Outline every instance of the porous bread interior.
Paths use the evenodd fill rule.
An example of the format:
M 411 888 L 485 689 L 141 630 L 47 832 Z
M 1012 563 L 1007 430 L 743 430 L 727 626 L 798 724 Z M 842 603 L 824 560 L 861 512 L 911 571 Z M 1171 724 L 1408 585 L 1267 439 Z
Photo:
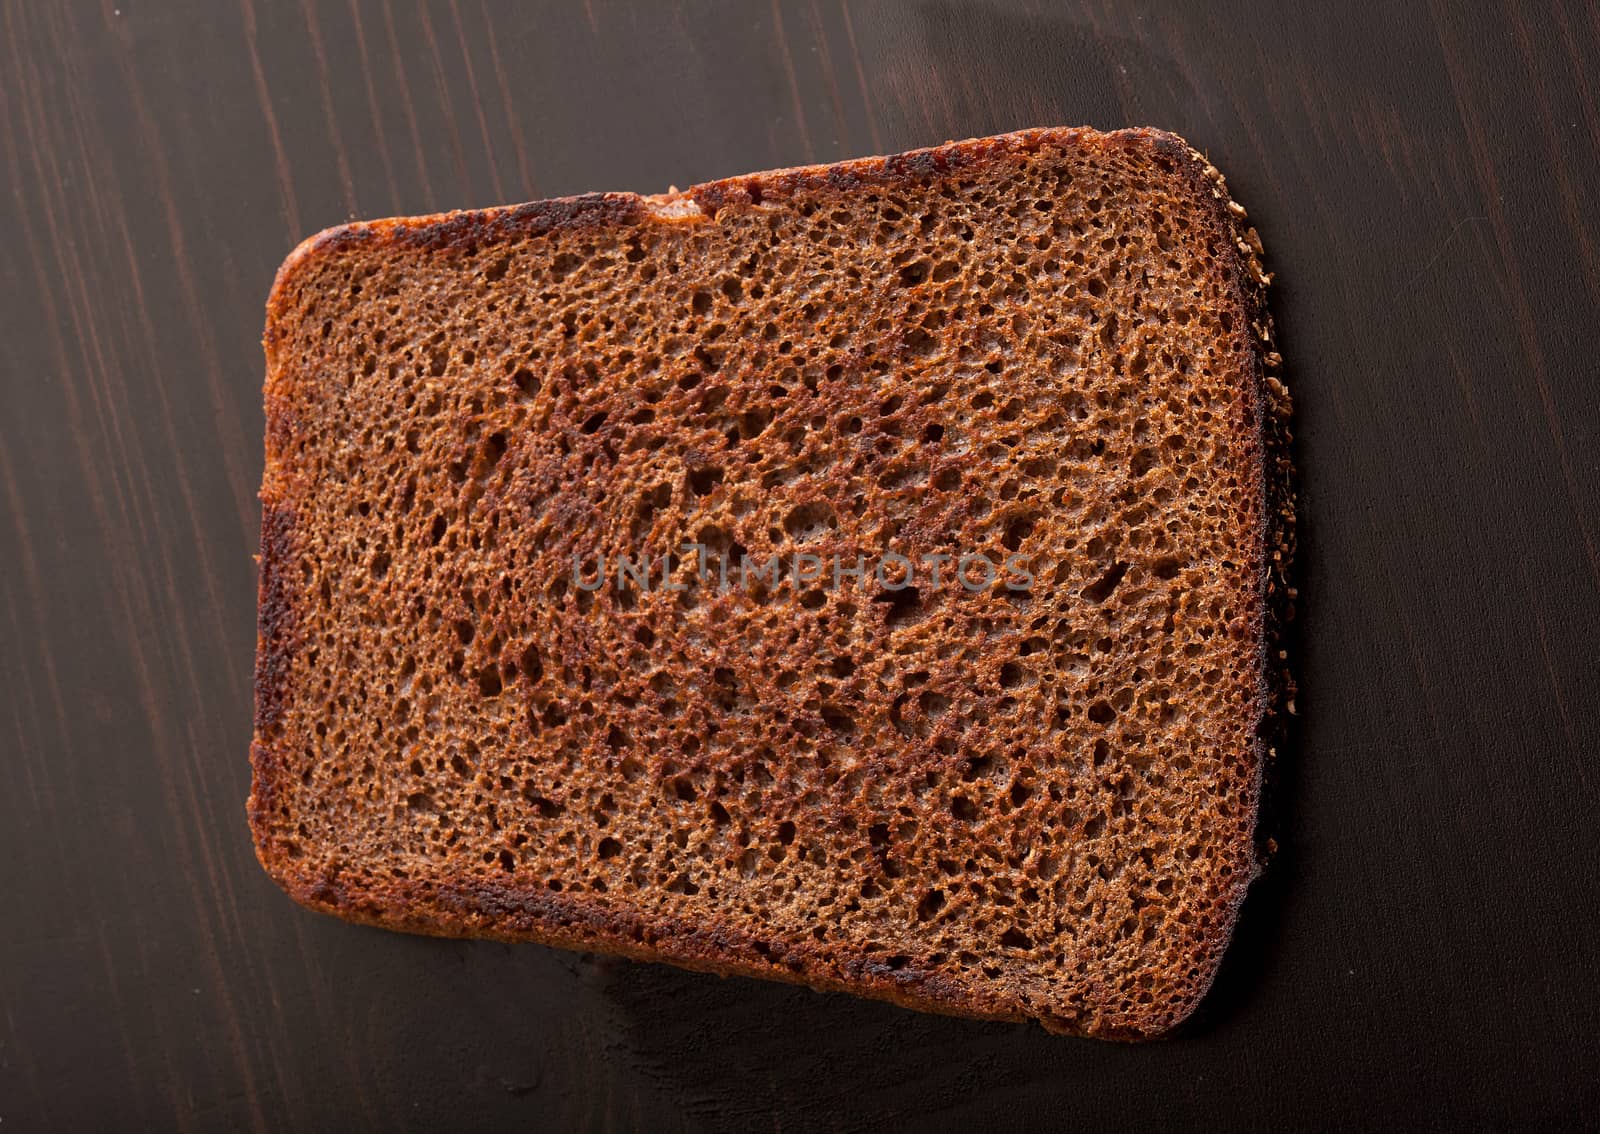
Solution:
M 772 185 L 711 215 L 563 227 L 443 247 L 392 237 L 314 250 L 280 280 L 270 344 L 268 506 L 293 517 L 284 577 L 296 612 L 282 707 L 257 741 L 274 763 L 270 808 L 255 821 L 263 858 L 280 877 L 325 878 L 373 896 L 445 885 L 557 894 L 645 922 L 723 926 L 784 953 L 802 978 L 827 982 L 867 964 L 1027 1015 L 1086 1032 L 1156 1032 L 1185 1014 L 1208 985 L 1254 863 L 1262 623 L 1260 437 L 1250 404 L 1251 344 L 1236 301 L 1238 264 L 1209 203 L 1167 153 L 1088 137 L 929 175 L 835 190 L 817 181 Z M 685 591 L 574 587 L 572 556 L 662 554 L 695 540 L 732 562 L 793 555 L 1023 554 L 1036 575 L 1032 590 L 812 585 L 720 589 L 684 573 Z

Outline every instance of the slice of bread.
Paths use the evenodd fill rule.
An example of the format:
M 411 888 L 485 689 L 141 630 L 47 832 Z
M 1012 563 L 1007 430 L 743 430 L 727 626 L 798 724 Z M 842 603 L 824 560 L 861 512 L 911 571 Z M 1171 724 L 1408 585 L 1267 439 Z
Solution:
M 927 1010 L 1041 1022 L 1052 1030 L 1128 1038 L 1161 1033 L 1188 1015 L 1210 983 L 1259 860 L 1255 832 L 1268 732 L 1285 689 L 1275 640 L 1292 540 L 1286 421 L 1255 236 L 1215 170 L 1181 139 L 1158 132 L 1051 128 L 893 156 L 739 177 L 657 197 L 611 194 L 336 228 L 306 241 L 280 269 L 267 309 L 266 437 L 251 824 L 262 865 L 298 901 L 341 917 L 408 931 L 535 941 L 853 992 Z

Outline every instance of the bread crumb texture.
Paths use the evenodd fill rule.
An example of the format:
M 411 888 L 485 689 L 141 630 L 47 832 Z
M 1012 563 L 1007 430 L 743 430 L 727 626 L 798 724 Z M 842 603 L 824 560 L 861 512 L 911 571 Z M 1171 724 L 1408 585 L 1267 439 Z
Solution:
M 1053 1030 L 1133 1038 L 1162 1032 L 1188 1014 L 1209 985 L 1257 862 L 1254 833 L 1275 680 L 1267 661 L 1293 508 L 1276 488 L 1287 399 L 1271 365 L 1258 246 L 1213 170 L 1170 134 L 1046 129 L 878 159 L 737 178 L 657 199 L 615 194 L 335 229 L 305 243 L 282 268 L 267 313 L 267 429 L 252 823 L 262 864 L 301 902 L 348 918 L 420 932 L 532 940 L 841 989 L 942 1012 L 1039 1020 Z M 577 586 L 572 560 L 673 552 L 692 541 L 730 565 L 794 555 L 1025 555 L 1034 586 L 885 588 L 872 578 L 732 587 L 684 573 L 685 590 Z

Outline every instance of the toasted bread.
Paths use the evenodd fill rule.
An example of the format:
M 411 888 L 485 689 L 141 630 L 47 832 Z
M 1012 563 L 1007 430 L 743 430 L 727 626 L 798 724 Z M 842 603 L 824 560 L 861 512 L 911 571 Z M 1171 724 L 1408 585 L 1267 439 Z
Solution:
M 1266 309 L 1259 243 L 1216 171 L 1181 139 L 1158 132 L 1047 128 L 874 159 L 738 177 L 656 197 L 615 193 L 331 229 L 303 243 L 279 270 L 266 316 L 266 436 L 251 823 L 262 865 L 299 902 L 345 918 L 407 931 L 533 941 L 848 991 L 930 1011 L 1041 1022 L 1054 1031 L 1129 1038 L 1163 1033 L 1191 1012 L 1211 981 L 1258 863 L 1257 814 L 1271 728 L 1286 688 L 1276 644 L 1293 544 L 1285 394 Z

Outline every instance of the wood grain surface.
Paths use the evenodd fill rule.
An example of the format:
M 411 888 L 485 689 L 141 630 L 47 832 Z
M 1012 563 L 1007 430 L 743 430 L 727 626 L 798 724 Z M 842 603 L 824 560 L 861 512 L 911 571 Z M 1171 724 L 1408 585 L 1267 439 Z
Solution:
M 1592 4 L 989 3 L 978 0 L 762 3 L 307 0 L 0 0 L 0 1128 L 21 1130 L 1061 1128 L 1600 1125 L 1600 761 L 1600 231 L 1600 10 Z M 292 906 L 255 865 L 245 824 L 261 436 L 261 307 L 276 265 L 301 236 L 339 221 L 606 189 L 654 190 L 772 166 L 859 156 L 1034 124 L 1155 125 L 1184 133 L 1222 168 L 1263 234 L 1298 422 L 1302 502 L 1301 724 L 1277 785 L 1278 860 L 1252 897 L 1217 990 L 1181 1038 L 1138 1048 L 1052 1038 L 1035 1028 L 937 1019 L 840 997 L 522 947 L 416 939 L 351 927 Z

